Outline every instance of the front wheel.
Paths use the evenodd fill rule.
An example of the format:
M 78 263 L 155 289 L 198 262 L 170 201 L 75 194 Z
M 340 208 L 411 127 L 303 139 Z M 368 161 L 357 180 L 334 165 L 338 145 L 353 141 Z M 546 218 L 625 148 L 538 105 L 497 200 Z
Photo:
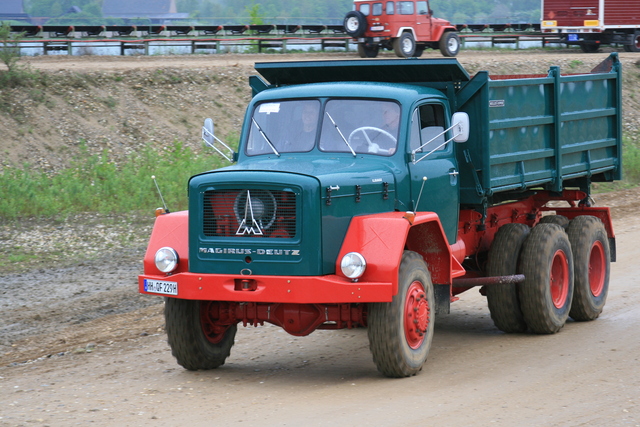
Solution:
M 393 41 L 393 45 L 394 53 L 399 57 L 404 58 L 408 58 L 414 56 L 415 51 L 416 47 L 416 43 L 412 33 L 408 32 L 403 32 L 401 36 Z
M 379 371 L 387 377 L 405 377 L 417 374 L 421 369 L 427 358 L 431 345 L 434 329 L 435 310 L 434 289 L 426 263 L 419 254 L 411 251 L 404 251 L 399 271 L 398 292 L 389 303 L 374 303 L 369 305 L 368 322 L 368 335 L 373 359 Z
M 441 52 L 443 56 L 448 57 L 455 57 L 459 52 L 461 44 L 460 39 L 457 33 L 449 31 L 444 33 L 439 43 L 439 47 Z
M 204 301 L 197 301 L 168 298 L 165 304 L 165 317 L 168 342 L 172 350 L 172 354 L 180 365 L 189 370 L 204 370 L 216 368 L 224 364 L 234 343 L 237 328 L 236 324 L 226 324 L 219 319 L 217 307 L 218 302 Z
M 524 282 L 519 285 L 518 291 L 522 312 L 526 323 L 534 333 L 545 334 L 555 333 L 563 327 L 568 317 L 572 301 L 574 284 L 573 271 L 573 257 L 569 240 L 566 233 L 558 224 L 539 224 L 533 228 L 523 246 L 520 261 L 521 271 L 525 276 Z
M 573 253 L 575 282 L 572 306 L 569 314 L 572 319 L 579 321 L 588 321 L 596 319 L 602 311 L 605 304 L 609 286 L 610 266 L 610 251 L 607 234 L 602 223 L 598 218 L 591 216 L 578 216 L 570 222 L 567 231 Z

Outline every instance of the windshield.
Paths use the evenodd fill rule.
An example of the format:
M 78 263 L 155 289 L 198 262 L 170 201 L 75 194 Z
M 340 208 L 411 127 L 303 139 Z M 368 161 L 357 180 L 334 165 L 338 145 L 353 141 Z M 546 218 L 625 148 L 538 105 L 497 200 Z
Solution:
M 396 152 L 399 127 L 400 107 L 395 102 L 378 100 L 346 99 L 331 99 L 322 105 L 320 100 L 300 100 L 265 102 L 257 105 L 253 113 L 246 149 L 247 155 L 276 154 L 311 151 L 315 147 L 324 152 L 329 152 L 391 155 Z

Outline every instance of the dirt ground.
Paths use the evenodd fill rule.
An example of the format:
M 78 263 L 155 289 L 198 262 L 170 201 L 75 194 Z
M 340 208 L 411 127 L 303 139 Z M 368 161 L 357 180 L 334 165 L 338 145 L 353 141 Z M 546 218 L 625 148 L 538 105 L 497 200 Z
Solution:
M 640 426 L 640 280 L 636 263 L 640 255 L 640 227 L 634 215 L 640 206 L 640 188 L 596 196 L 597 205 L 611 206 L 617 238 L 617 263 L 613 263 L 608 303 L 597 321 L 581 323 L 571 321 L 555 335 L 503 334 L 493 326 L 484 297 L 472 288 L 451 306 L 451 314 L 438 316 L 430 358 L 420 375 L 402 380 L 390 380 L 378 374 L 369 353 L 366 330 L 318 331 L 307 337 L 291 337 L 277 327 L 240 328 L 230 357 L 222 368 L 205 372 L 188 372 L 177 365 L 166 342 L 161 298 L 138 295 L 136 279 L 153 219 L 89 215 L 54 223 L 25 221 L 0 225 L 0 246 L 33 244 L 43 255 L 67 247 L 72 256 L 65 260 L 48 255 L 18 271 L 0 270 L 0 426 L 62 426 L 73 425 L 124 426 L 225 425 L 298 426 L 346 425 L 380 426 L 457 425 Z M 135 69 L 136 76 L 124 75 L 124 83 L 161 70 L 202 69 L 204 74 L 237 69 L 243 79 L 255 61 L 304 59 L 297 56 L 215 56 L 131 58 L 99 57 L 42 57 L 30 59 L 32 66 L 50 73 L 67 73 L 71 69 L 84 73 L 123 73 Z M 572 61 L 581 61 L 586 68 L 607 55 L 583 55 L 462 52 L 459 60 L 468 67 L 500 69 L 509 74 L 533 63 L 531 72 L 542 72 L 555 63 L 569 67 Z M 66 137 L 51 130 L 48 147 L 38 151 L 50 165 L 55 163 Z M 194 88 L 185 87 L 157 88 L 179 99 L 193 97 Z M 235 105 L 248 96 L 244 93 L 219 92 Z M 198 128 L 190 122 L 173 127 L 186 134 L 190 127 L 197 141 Z M 187 107 L 200 123 L 204 113 L 198 105 Z M 637 56 L 621 55 L 628 68 L 633 68 Z M 625 111 L 626 126 L 633 126 L 638 117 Z M 213 80 L 199 86 L 222 92 Z M 313 59 L 337 59 L 347 55 L 335 54 Z M 167 122 L 173 110 L 167 107 L 162 116 Z M 137 98 L 142 112 L 147 98 Z M 223 124 L 231 130 L 235 121 L 230 119 Z M 139 143 L 150 143 L 148 138 L 139 135 Z M 171 134 L 169 128 L 158 131 L 158 135 Z M 116 141 L 117 133 L 104 134 Z M 33 147 L 42 149 L 34 136 Z

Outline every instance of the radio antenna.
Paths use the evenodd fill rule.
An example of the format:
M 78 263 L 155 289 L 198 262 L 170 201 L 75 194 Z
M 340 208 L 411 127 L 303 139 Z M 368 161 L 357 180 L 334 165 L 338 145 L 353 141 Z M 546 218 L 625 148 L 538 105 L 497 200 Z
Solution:
M 161 199 L 165 212 L 167 213 L 171 212 L 168 209 L 162 194 L 160 189 L 157 183 L 155 175 L 152 175 L 151 177 L 154 182 L 155 185 L 158 193 Z
M 413 224 L 419 204 L 420 199 L 423 191 L 424 186 L 427 180 L 427 176 L 423 176 L 421 188 L 419 193 L 418 198 L 414 206 L 413 207 L 413 211 L 409 211 L 405 212 L 404 218 L 408 220 L 410 224 Z
M 416 203 L 414 209 L 416 212 L 418 209 L 419 203 L 423 190 L 425 184 L 427 180 L 427 176 L 423 176 L 422 181 L 422 183 L 418 198 Z

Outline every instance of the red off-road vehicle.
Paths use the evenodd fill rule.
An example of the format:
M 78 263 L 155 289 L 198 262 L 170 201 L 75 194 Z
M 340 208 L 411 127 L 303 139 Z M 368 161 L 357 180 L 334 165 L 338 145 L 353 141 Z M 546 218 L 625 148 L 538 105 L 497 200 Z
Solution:
M 447 57 L 455 57 L 460 50 L 460 40 L 456 32 L 456 28 L 448 21 L 434 17 L 428 1 L 388 1 L 354 0 L 354 10 L 347 13 L 344 20 L 345 31 L 357 41 L 359 57 L 366 58 L 376 57 L 380 48 L 393 49 L 398 57 L 420 57 L 425 48 L 440 49 L 443 55 Z

